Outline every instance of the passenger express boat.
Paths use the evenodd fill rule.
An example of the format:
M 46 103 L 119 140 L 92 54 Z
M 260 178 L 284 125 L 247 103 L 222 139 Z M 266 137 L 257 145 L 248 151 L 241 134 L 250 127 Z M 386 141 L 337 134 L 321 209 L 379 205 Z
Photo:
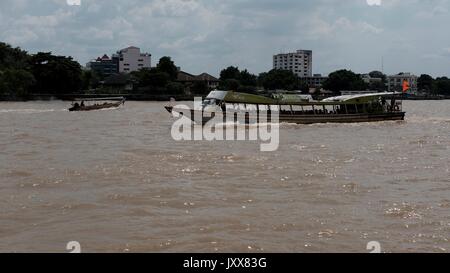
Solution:
M 76 99 L 72 102 L 72 106 L 68 110 L 72 112 L 75 111 L 90 111 L 111 108 L 115 108 L 120 107 L 120 106 L 125 104 L 125 98 L 123 97 L 112 97 L 110 98 L 106 98 L 84 99 Z
M 363 122 L 396 121 L 404 120 L 406 113 L 402 111 L 402 93 L 395 93 L 389 92 L 358 95 L 350 95 L 333 97 L 318 101 L 313 100 L 311 96 L 292 94 L 278 94 L 268 97 L 230 91 L 212 91 L 203 102 L 201 109 L 189 109 L 167 106 L 165 109 L 171 113 L 175 112 L 190 118 L 191 120 L 198 121 L 200 116 L 203 125 L 214 118 L 223 119 L 224 122 L 229 121 L 232 114 L 231 120 L 236 120 L 239 114 L 244 115 L 246 124 L 252 121 L 260 122 L 260 113 L 267 113 L 269 123 L 272 112 L 278 114 L 280 124 L 281 123 L 312 124 L 317 123 L 348 123 Z M 216 117 L 219 115 L 223 117 Z

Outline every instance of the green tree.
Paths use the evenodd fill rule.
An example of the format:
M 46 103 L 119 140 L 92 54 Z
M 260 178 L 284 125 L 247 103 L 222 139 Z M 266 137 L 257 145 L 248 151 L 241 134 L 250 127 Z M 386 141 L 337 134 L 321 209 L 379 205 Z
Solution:
M 145 68 L 130 74 L 136 83 L 135 87 L 141 92 L 145 93 L 150 92 L 153 94 L 162 94 L 169 91 L 167 88 L 171 88 L 170 92 L 174 93 L 178 92 L 175 90 L 173 85 L 168 84 L 173 82 L 170 77 L 166 72 L 162 72 L 159 68 L 153 68 L 149 69 Z
M 21 99 L 26 98 L 27 95 L 29 95 L 29 88 L 35 83 L 35 79 L 33 75 L 29 72 L 25 70 L 21 69 L 7 69 L 0 72 L 0 95 L 10 97 L 8 98 Z
M 363 90 L 367 90 L 368 86 L 362 79 L 359 75 L 349 70 L 339 70 L 334 72 L 329 75 L 328 79 L 324 82 L 323 86 L 325 89 L 333 91 L 335 94 L 339 94 L 342 91 L 346 90 L 350 91 Z
M 95 71 L 89 70 L 84 70 L 82 73 L 82 90 L 86 90 L 95 89 L 99 87 L 100 85 L 100 79 L 98 75 Z
M 220 81 L 225 81 L 231 79 L 239 80 L 240 76 L 240 71 L 238 67 L 231 66 L 221 71 L 220 76 Z
M 239 73 L 238 81 L 239 80 L 241 86 L 254 87 L 258 86 L 257 85 L 257 76 L 252 74 L 245 69 Z
M 240 77 L 240 71 L 238 67 L 230 66 L 220 72 L 220 76 L 219 81 L 220 79 L 219 89 L 228 90 L 233 90 L 237 91 L 240 85 L 239 79 Z
M 443 95 L 450 95 L 450 79 L 446 77 L 439 77 L 435 79 L 434 88 L 435 93 Z
M 424 91 L 428 93 L 430 93 L 433 89 L 434 82 L 434 78 L 431 76 L 426 74 L 422 74 L 418 79 L 418 87 L 419 91 Z
M 384 84 L 387 80 L 387 76 L 383 73 L 380 71 L 373 71 L 369 73 L 369 76 L 372 78 L 381 78 Z
M 167 93 L 171 95 L 180 95 L 184 94 L 184 85 L 176 82 L 169 82 L 166 86 Z
M 261 73 L 259 76 L 259 81 L 262 86 L 267 90 L 274 90 L 278 89 L 291 90 L 296 90 L 299 85 L 299 80 L 297 76 L 291 71 L 287 70 L 274 69 L 266 73 Z
M 142 87 L 164 87 L 169 83 L 171 79 L 169 74 L 165 72 L 163 72 L 157 68 L 153 68 L 151 69 L 142 69 L 135 74 L 137 77 L 138 85 Z
M 32 86 L 35 82 L 35 78 L 28 70 L 28 62 L 29 56 L 26 51 L 21 50 L 20 48 L 14 48 L 7 44 L 0 42 L 0 95 L 5 98 L 22 99 L 28 95 L 30 86 Z
M 229 90 L 237 91 L 240 85 L 239 81 L 236 79 L 227 79 L 223 81 L 221 81 L 220 85 L 220 89 Z
M 190 89 L 191 93 L 199 95 L 207 95 L 210 91 L 206 82 L 202 81 L 197 81 L 195 82 L 194 82 Z
M 178 69 L 170 57 L 165 56 L 160 59 L 158 64 L 157 65 L 157 69 L 161 72 L 166 73 L 171 81 L 175 81 L 177 79 L 178 73 Z
M 150 92 L 154 94 L 162 94 L 167 93 L 175 95 L 178 94 L 182 94 L 184 91 L 184 85 L 177 82 L 178 75 L 179 69 L 175 65 L 171 58 L 167 56 L 160 58 L 159 62 L 155 68 L 145 68 L 131 73 L 132 77 L 136 83 L 135 87 L 136 87 L 142 92 Z
M 245 92 L 253 92 L 257 89 L 258 81 L 258 77 L 250 73 L 247 69 L 240 71 L 238 67 L 231 66 L 222 70 L 220 74 L 220 89 L 229 90 L 249 90 Z M 243 92 L 245 91 L 240 91 Z
M 71 93 L 75 93 L 80 91 L 82 86 L 82 72 L 80 64 L 72 59 L 72 57 L 58 56 L 53 55 L 50 53 L 43 53 L 41 52 L 30 57 L 30 63 L 31 71 L 36 79 L 36 83 L 33 87 L 33 91 L 37 93 L 48 93 L 52 94 Z
M 303 95 L 304 94 L 310 94 L 310 87 L 306 80 L 299 79 L 299 83 L 297 87 L 297 89 L 301 91 Z
M 8 44 L 7 44 L 0 42 L 0 71 L 11 68 L 12 69 L 27 69 L 29 56 L 26 51 L 21 50 L 23 49 L 17 48 L 13 48 Z
M 386 88 L 387 82 L 387 75 L 386 75 L 380 71 L 373 71 L 369 73 L 369 76 L 373 79 L 381 79 L 381 81 L 373 81 L 368 84 L 367 88 L 371 90 L 381 91 L 380 92 L 386 91 L 387 87 Z

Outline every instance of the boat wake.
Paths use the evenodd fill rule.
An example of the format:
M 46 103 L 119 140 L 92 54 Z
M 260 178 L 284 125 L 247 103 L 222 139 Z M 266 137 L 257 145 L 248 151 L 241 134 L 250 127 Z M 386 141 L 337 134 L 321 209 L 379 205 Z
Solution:
M 404 121 L 381 121 L 377 122 L 369 122 L 347 123 L 322 123 L 306 124 L 286 123 L 282 123 L 282 124 L 281 128 L 287 129 L 310 128 L 339 128 L 348 127 L 352 128 L 357 127 L 367 127 L 369 126 L 374 127 L 394 126 L 406 124 L 406 122 Z
M 6 114 L 10 113 L 21 114 L 35 114 L 44 113 L 55 112 L 59 112 L 66 111 L 65 109 L 61 109 L 57 110 L 58 109 L 2 109 L 4 110 L 0 110 L 0 114 Z
M 440 123 L 450 123 L 450 118 L 444 117 L 428 117 L 414 116 L 409 117 L 411 118 L 407 118 L 407 122 L 412 123 L 435 123 L 433 124 Z
M 120 107 L 111 108 L 107 108 L 96 110 L 99 111 L 109 111 L 120 110 L 124 109 L 123 107 L 119 106 Z

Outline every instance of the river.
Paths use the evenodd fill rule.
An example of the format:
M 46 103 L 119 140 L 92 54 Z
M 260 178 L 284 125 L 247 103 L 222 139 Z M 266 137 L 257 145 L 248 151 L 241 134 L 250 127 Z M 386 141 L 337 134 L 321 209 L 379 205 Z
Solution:
M 67 101 L 0 103 L 0 252 L 65 252 L 68 241 L 79 241 L 83 252 L 364 252 L 369 241 L 378 241 L 383 252 L 450 252 L 450 109 L 448 101 L 404 101 L 408 119 L 404 122 L 304 125 L 281 124 L 280 145 L 276 152 L 261 152 L 259 143 L 241 141 L 207 142 L 178 142 L 173 140 L 170 133 L 173 120 L 163 108 L 164 103 L 150 102 L 127 102 L 125 108 L 73 114 L 65 110 L 68 106 Z

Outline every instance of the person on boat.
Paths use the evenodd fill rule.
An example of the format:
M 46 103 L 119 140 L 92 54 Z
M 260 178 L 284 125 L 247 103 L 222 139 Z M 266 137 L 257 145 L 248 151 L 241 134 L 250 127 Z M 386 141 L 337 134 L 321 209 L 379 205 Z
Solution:
M 73 105 L 73 109 L 77 110 L 78 109 L 80 108 L 80 104 L 79 106 L 78 102 L 77 102 Z
M 383 111 L 387 111 L 389 107 L 388 107 L 387 103 L 386 98 L 382 97 L 381 100 L 381 106 Z
M 85 105 L 84 101 L 82 101 L 80 107 L 85 107 Z
M 226 104 L 223 102 L 221 102 L 220 105 L 222 112 L 225 113 L 226 111 Z

